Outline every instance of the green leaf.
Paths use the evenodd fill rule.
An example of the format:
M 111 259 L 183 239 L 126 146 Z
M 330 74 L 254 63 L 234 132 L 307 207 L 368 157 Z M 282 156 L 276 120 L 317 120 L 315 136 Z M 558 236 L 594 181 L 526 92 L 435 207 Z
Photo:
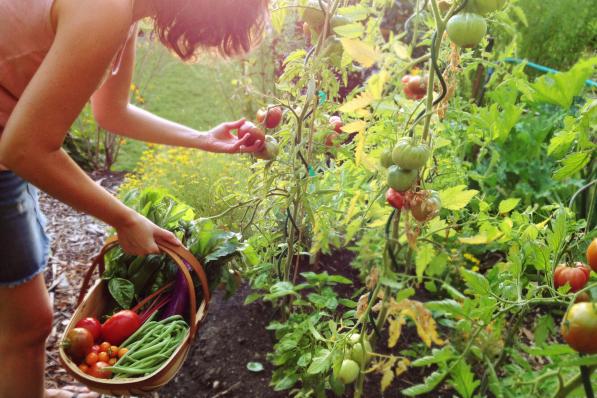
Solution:
M 416 258 L 415 262 L 416 266 L 416 273 L 419 284 L 423 281 L 423 277 L 426 267 L 430 264 L 432 260 L 436 255 L 433 245 L 429 244 L 423 244 L 418 246 L 418 249 L 416 253 Z
M 574 97 L 580 94 L 584 88 L 585 82 L 594 72 L 595 66 L 597 63 L 597 57 L 581 61 L 574 66 L 570 71 L 562 73 L 544 75 L 536 79 L 534 83 L 529 85 L 521 85 L 521 89 L 530 100 L 531 102 L 548 103 L 558 105 L 565 109 L 569 109 L 573 103 Z
M 327 349 L 320 349 L 315 356 L 311 364 L 307 370 L 307 373 L 312 375 L 322 373 L 328 370 L 331 366 L 331 352 Z
M 358 23 L 352 23 L 333 28 L 333 30 L 338 36 L 354 39 L 358 38 L 362 36 L 364 32 L 364 28 L 362 24 Z
M 550 344 L 544 347 L 525 347 L 524 349 L 529 355 L 547 357 L 552 357 L 556 356 L 567 355 L 575 353 L 573 349 L 566 344 Z
M 573 153 L 564 158 L 560 163 L 562 164 L 561 168 L 554 173 L 553 178 L 558 181 L 562 181 L 566 178 L 571 177 L 575 175 L 583 169 L 589 162 L 591 158 L 591 151 L 585 151 L 583 152 Z
M 247 365 L 247 369 L 252 372 L 258 373 L 264 371 L 264 367 L 262 363 L 258 362 L 248 362 Z
M 454 300 L 448 299 L 438 301 L 430 301 L 425 303 L 425 305 L 429 310 L 446 314 L 456 317 L 456 316 L 465 317 L 466 313 L 463 309 L 461 304 Z
M 459 185 L 442 191 L 439 193 L 443 208 L 451 210 L 459 210 L 465 208 L 470 202 L 480 191 L 474 190 L 466 190 L 466 185 Z
M 293 373 L 285 375 L 285 377 L 278 381 L 274 384 L 274 390 L 277 391 L 281 391 L 286 390 L 291 388 L 296 384 L 298 380 L 298 376 L 296 374 Z
M 428 393 L 434 390 L 443 380 L 447 375 L 447 371 L 436 371 L 425 378 L 424 383 L 413 386 L 406 389 L 402 390 L 402 394 L 410 397 Z
M 542 346 L 546 343 L 549 336 L 551 332 L 555 331 L 555 324 L 553 318 L 548 314 L 547 314 L 537 319 L 534 331 L 534 343 L 538 346 Z
M 451 346 L 447 346 L 441 349 L 432 349 L 432 355 L 422 357 L 417 359 L 411 363 L 411 366 L 416 367 L 424 367 L 438 364 L 447 363 L 451 359 L 455 358 L 455 354 L 453 349 Z
M 565 367 L 591 366 L 596 365 L 597 365 L 597 355 L 593 355 L 589 356 L 585 356 L 565 361 L 562 361 L 558 366 Z
M 464 360 L 460 360 L 453 368 L 451 372 L 451 384 L 458 393 L 464 398 L 472 398 L 475 390 L 480 385 L 480 381 L 476 380 L 472 371 L 470 367 Z
M 109 281 L 108 286 L 109 291 L 112 296 L 119 306 L 124 309 L 130 309 L 133 302 L 135 292 L 135 288 L 134 284 L 130 281 L 125 279 L 119 278 L 114 278 Z
M 512 198 L 501 201 L 499 205 L 499 212 L 500 214 L 504 214 L 508 213 L 514 209 L 519 203 L 521 199 L 513 198 Z
M 461 275 L 465 281 L 467 285 L 474 293 L 482 295 L 486 295 L 490 292 L 490 288 L 489 283 L 486 278 L 482 275 L 478 273 L 462 268 L 461 269 Z

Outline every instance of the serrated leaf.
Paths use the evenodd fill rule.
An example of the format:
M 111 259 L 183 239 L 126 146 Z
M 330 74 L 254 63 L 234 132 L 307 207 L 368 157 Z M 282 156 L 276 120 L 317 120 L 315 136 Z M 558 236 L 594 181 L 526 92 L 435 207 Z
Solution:
M 432 355 L 422 357 L 412 362 L 411 366 L 416 367 L 424 367 L 432 365 L 440 364 L 448 362 L 451 359 L 455 358 L 455 354 L 453 349 L 451 346 L 447 346 L 441 349 L 435 349 L 432 351 Z
M 459 185 L 442 191 L 439 193 L 443 208 L 451 210 L 458 210 L 462 209 L 467 206 L 470 202 L 480 191 L 474 190 L 466 190 L 466 185 Z
M 562 167 L 555 172 L 553 176 L 554 179 L 560 181 L 566 178 L 573 176 L 583 169 L 589 162 L 591 158 L 590 152 L 586 151 L 582 152 L 573 153 L 569 155 L 561 161 Z
M 418 283 L 422 283 L 425 270 L 430 263 L 436 255 L 436 252 L 432 244 L 423 244 L 422 245 L 418 245 L 418 249 L 416 253 L 416 257 L 415 261 L 416 267 L 416 272 Z
M 339 111 L 343 113 L 351 113 L 369 106 L 373 101 L 373 97 L 368 93 L 362 93 L 356 97 L 345 104 L 339 108 Z M 354 131 L 359 131 L 358 129 Z
M 341 41 L 345 51 L 357 62 L 366 68 L 372 67 L 377 61 L 379 57 L 379 54 L 374 47 L 364 42 L 359 40 L 346 38 L 342 38 Z
M 464 360 L 460 360 L 457 365 L 452 368 L 451 376 L 451 384 L 458 393 L 464 398 L 472 398 L 475 390 L 480 385 L 480 381 L 476 380 L 472 371 L 470 367 Z
M 320 349 L 314 357 L 311 364 L 307 370 L 307 373 L 312 375 L 321 373 L 328 370 L 331 366 L 331 352 L 327 349 Z
M 464 244 L 475 245 L 481 245 L 486 244 L 490 242 L 489 238 L 485 233 L 481 233 L 477 235 L 470 237 L 464 237 L 458 238 L 459 241 Z
M 425 378 L 424 383 L 413 386 L 408 388 L 401 391 L 403 395 L 411 397 L 428 393 L 434 390 L 443 380 L 447 376 L 447 372 L 443 371 L 436 371 Z
M 336 27 L 332 30 L 339 36 L 346 38 L 352 39 L 356 39 L 362 36 L 364 32 L 364 28 L 362 24 L 358 23 L 352 23 Z
M 438 301 L 432 301 L 425 303 L 427 308 L 432 311 L 441 312 L 449 315 L 453 317 L 463 317 L 466 315 L 460 303 L 454 300 L 448 299 Z
M 391 367 L 389 367 L 384 370 L 383 375 L 381 381 L 381 389 L 382 393 L 384 393 L 386 389 L 390 386 L 393 381 L 395 377 L 395 374 Z
M 510 198 L 500 202 L 499 207 L 499 212 L 500 214 L 504 214 L 508 213 L 514 209 L 519 204 L 521 199 L 515 198 Z
M 367 86 L 367 90 L 371 95 L 373 99 L 377 100 L 381 100 L 383 96 L 384 87 L 388 80 L 389 80 L 390 76 L 388 72 L 384 70 L 372 76 L 368 79 Z
M 490 288 L 489 283 L 486 278 L 482 275 L 478 273 L 462 268 L 461 269 L 461 275 L 465 281 L 468 287 L 475 293 L 482 295 L 486 295 L 490 292 Z
M 283 29 L 286 22 L 286 18 L 288 13 L 288 9 L 286 8 L 276 8 L 271 14 L 271 24 L 274 29 L 278 34 L 282 34 L 283 33 Z

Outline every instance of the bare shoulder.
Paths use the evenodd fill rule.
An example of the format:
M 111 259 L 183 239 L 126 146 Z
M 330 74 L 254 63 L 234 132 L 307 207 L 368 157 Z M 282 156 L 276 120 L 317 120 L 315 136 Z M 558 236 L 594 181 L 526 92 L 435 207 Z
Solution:
M 55 29 L 58 36 L 63 31 L 70 31 L 77 30 L 101 40 L 120 42 L 125 39 L 132 23 L 133 13 L 132 4 L 131 0 L 56 0 L 51 14 L 56 25 Z

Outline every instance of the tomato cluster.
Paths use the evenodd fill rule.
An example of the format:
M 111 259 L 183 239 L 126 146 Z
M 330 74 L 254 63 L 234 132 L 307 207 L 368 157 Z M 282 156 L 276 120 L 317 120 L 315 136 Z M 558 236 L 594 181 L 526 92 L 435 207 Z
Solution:
M 591 296 L 582 291 L 577 297 L 576 303 L 569 308 L 561 324 L 561 332 L 564 339 L 572 348 L 581 353 L 590 354 L 597 354 L 597 302 L 591 302 Z M 572 292 L 577 292 L 585 287 L 589 279 L 591 269 L 597 273 L 597 237 L 588 245 L 586 255 L 588 264 L 590 268 L 579 262 L 575 263 L 573 268 L 565 265 L 560 265 L 555 269 L 554 276 L 554 286 L 557 288 L 566 284 L 570 284 Z M 586 295 L 579 300 L 580 294 Z
M 393 150 L 387 150 L 382 153 L 380 161 L 383 167 L 388 168 L 388 182 L 389 188 L 386 194 L 386 200 L 393 207 L 399 210 L 408 209 L 416 220 L 420 222 L 426 222 L 437 216 L 441 207 L 441 201 L 438 193 L 434 191 L 417 190 L 416 188 L 421 169 L 426 165 L 431 156 L 431 149 L 426 143 L 418 142 L 412 137 L 404 137 L 398 141 Z
M 259 141 L 264 142 L 264 148 L 259 152 L 254 157 L 265 160 L 275 160 L 279 154 L 279 145 L 277 141 L 274 137 L 265 134 L 264 129 L 273 129 L 279 126 L 283 118 L 283 111 L 281 107 L 273 105 L 269 105 L 257 111 L 256 120 L 260 126 L 256 126 L 253 122 L 247 121 L 238 129 L 238 138 L 241 139 L 249 135 L 246 144 L 250 146 Z
M 68 332 L 62 345 L 73 361 L 80 362 L 79 368 L 91 376 L 101 378 L 111 378 L 111 372 L 103 368 L 114 365 L 120 356 L 121 357 L 127 352 L 126 348 L 117 347 L 140 328 L 142 321 L 135 312 L 128 310 L 122 310 L 109 317 L 102 325 L 96 318 L 90 317 L 79 320 L 73 329 Z M 103 338 L 104 342 L 97 345 Z
M 506 0 L 469 0 L 466 7 L 462 12 L 451 17 L 448 22 L 446 27 L 448 35 L 451 41 L 459 47 L 468 48 L 472 48 L 479 44 L 487 32 L 487 24 L 483 15 L 502 9 L 506 5 Z

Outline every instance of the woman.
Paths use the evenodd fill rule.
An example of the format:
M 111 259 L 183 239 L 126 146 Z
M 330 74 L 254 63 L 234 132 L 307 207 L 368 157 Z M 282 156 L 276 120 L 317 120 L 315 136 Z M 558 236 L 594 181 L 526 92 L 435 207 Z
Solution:
M 251 153 L 263 149 L 261 141 L 249 146 L 230 133 L 241 125 L 243 121 L 225 123 L 205 133 L 160 118 L 129 104 L 129 92 L 135 56 L 136 21 L 149 16 L 155 21 L 155 31 L 163 44 L 184 60 L 191 59 L 199 49 L 214 50 L 227 57 L 246 52 L 260 39 L 267 15 L 267 0 L 0 0 L 0 176 L 0 356 L 4 365 L 0 375 L 0 398 L 72 397 L 78 395 L 64 390 L 44 391 L 45 341 L 52 328 L 52 311 L 42 273 L 47 260 L 48 244 L 36 198 L 35 186 L 64 202 L 103 221 L 115 228 L 124 250 L 137 256 L 158 252 L 156 242 L 163 241 L 180 244 L 174 235 L 129 209 L 92 181 L 61 148 L 66 132 L 89 99 L 99 125 L 114 133 L 148 142 L 194 148 L 221 153 Z

